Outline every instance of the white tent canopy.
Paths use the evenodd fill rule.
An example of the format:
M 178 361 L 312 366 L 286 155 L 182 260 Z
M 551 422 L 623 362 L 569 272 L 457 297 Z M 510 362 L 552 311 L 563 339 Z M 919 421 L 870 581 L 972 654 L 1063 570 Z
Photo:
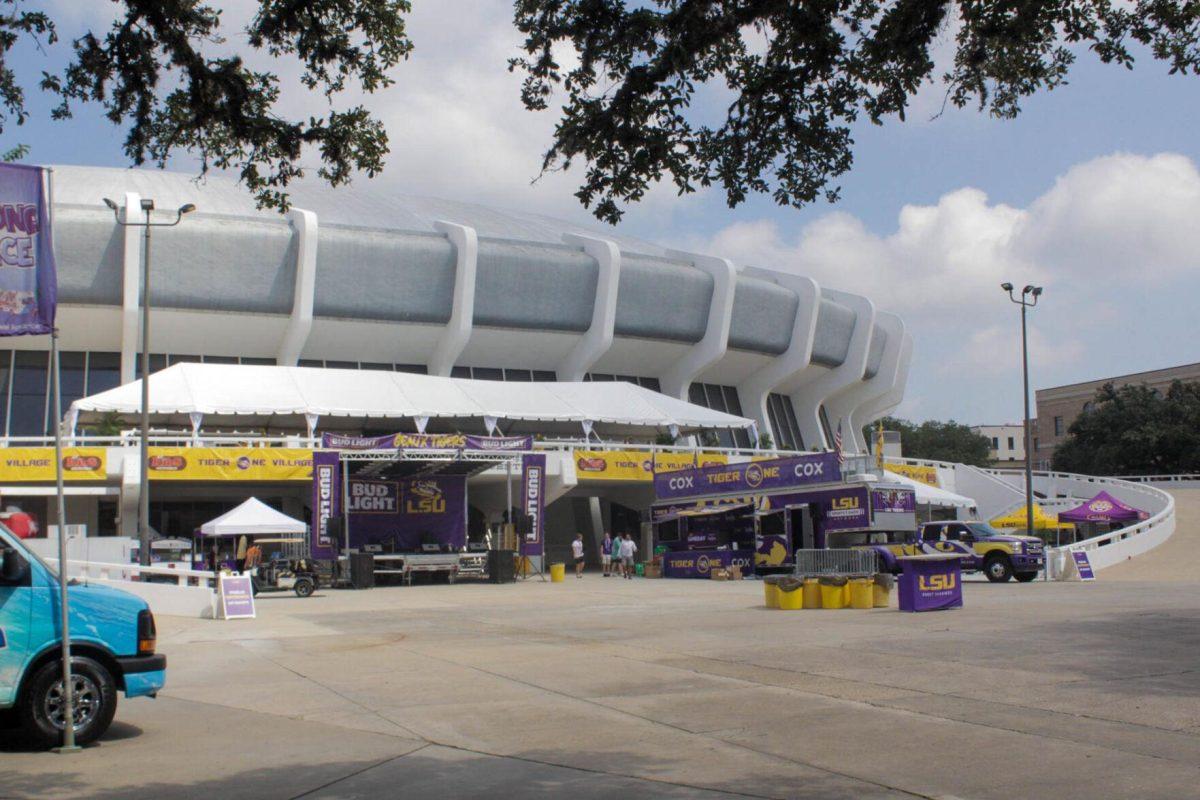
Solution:
M 903 485 L 916 491 L 916 504 L 946 507 L 971 508 L 977 505 L 974 499 L 961 495 L 885 470 L 884 475 L 886 481 Z
M 304 535 L 307 531 L 307 525 L 284 514 L 251 497 L 236 508 L 202 525 L 199 531 L 206 537 L 222 537 L 246 535 L 284 534 L 295 534 Z
M 305 418 L 392 419 L 413 418 L 524 421 L 579 424 L 590 423 L 616 429 L 686 430 L 751 427 L 753 421 L 679 400 L 626 382 L 510 382 L 462 379 L 383 371 L 270 366 L 180 363 L 150 375 L 150 411 L 158 423 L 198 425 L 197 418 L 226 417 L 233 423 L 305 427 Z M 108 412 L 133 417 L 140 412 L 141 380 L 74 401 L 68 423 L 93 420 Z

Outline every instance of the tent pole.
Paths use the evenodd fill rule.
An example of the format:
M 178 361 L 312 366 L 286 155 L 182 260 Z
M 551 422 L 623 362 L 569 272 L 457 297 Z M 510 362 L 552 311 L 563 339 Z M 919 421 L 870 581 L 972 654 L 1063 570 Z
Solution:
M 513 506 L 512 477 L 512 463 L 511 459 L 506 459 L 506 510 L 505 515 L 514 533 L 516 529 L 514 516 L 512 512 Z M 520 550 L 518 545 L 518 551 Z
M 349 478 L 348 459 L 342 459 L 342 504 L 343 526 L 344 551 L 348 553 L 350 546 L 349 514 L 348 497 L 348 482 Z

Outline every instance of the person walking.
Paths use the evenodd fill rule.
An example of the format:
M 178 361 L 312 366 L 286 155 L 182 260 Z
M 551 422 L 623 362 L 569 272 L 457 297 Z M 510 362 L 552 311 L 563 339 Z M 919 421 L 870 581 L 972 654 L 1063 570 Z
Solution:
M 576 577 L 582 579 L 585 562 L 583 535 L 578 533 L 571 546 L 575 565 Z
M 630 534 L 626 533 L 620 544 L 620 550 L 622 566 L 625 578 L 632 579 L 633 575 L 635 571 L 634 564 L 637 548 Z
M 609 577 L 612 571 L 614 542 L 610 532 L 606 531 L 601 546 L 601 553 L 603 573 L 603 577 Z

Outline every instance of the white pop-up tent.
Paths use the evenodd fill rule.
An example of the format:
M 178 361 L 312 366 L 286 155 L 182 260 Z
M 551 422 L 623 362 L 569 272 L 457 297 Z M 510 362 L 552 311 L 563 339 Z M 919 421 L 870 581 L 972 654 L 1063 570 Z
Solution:
M 916 495 L 916 503 L 920 505 L 962 508 L 972 508 L 977 506 L 974 499 L 909 478 L 900 474 L 885 470 L 884 475 L 887 482 L 903 485 L 914 490 Z
M 187 425 L 268 426 L 278 429 L 313 430 L 319 418 L 323 429 L 355 428 L 354 420 L 415 420 L 420 431 L 429 420 L 447 420 L 449 425 L 469 421 L 490 428 L 502 420 L 504 433 L 562 428 L 618 434 L 749 428 L 754 424 L 750 419 L 709 409 L 626 382 L 511 382 L 463 379 L 384 371 L 271 366 L 182 363 L 150 375 L 150 413 L 157 425 Z M 68 414 L 69 428 L 113 412 L 132 421 L 140 413 L 141 380 L 74 401 Z
M 307 525 L 284 514 L 251 497 L 236 508 L 202 525 L 199 532 L 206 537 L 220 537 L 264 535 L 304 535 L 307 531 Z

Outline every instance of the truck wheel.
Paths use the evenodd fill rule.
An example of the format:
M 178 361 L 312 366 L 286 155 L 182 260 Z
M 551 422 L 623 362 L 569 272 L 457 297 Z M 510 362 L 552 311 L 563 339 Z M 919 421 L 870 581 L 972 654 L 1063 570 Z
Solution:
M 1024 583 L 1032 582 L 1038 577 L 1039 573 L 1035 571 L 1036 572 L 1024 572 L 1016 573 L 1015 576 L 1017 581 Z
M 114 717 L 117 704 L 117 694 L 113 677 L 105 667 L 90 658 L 75 655 L 72 659 L 73 714 L 75 722 L 75 740 L 77 744 L 88 744 L 104 734 Z M 21 726 L 28 740 L 42 747 L 52 747 L 60 744 L 65 724 L 62 704 L 64 687 L 61 675 L 61 662 L 57 659 L 41 667 L 32 677 L 24 691 L 19 710 Z
M 983 569 L 986 576 L 989 581 L 998 583 L 1007 582 L 1013 575 L 1013 569 L 1010 561 L 1005 555 L 995 554 L 988 557 L 985 561 Z
M 293 588 L 297 596 L 303 598 L 309 597 L 314 593 L 315 587 L 312 580 L 308 578 L 300 578 L 296 580 Z

